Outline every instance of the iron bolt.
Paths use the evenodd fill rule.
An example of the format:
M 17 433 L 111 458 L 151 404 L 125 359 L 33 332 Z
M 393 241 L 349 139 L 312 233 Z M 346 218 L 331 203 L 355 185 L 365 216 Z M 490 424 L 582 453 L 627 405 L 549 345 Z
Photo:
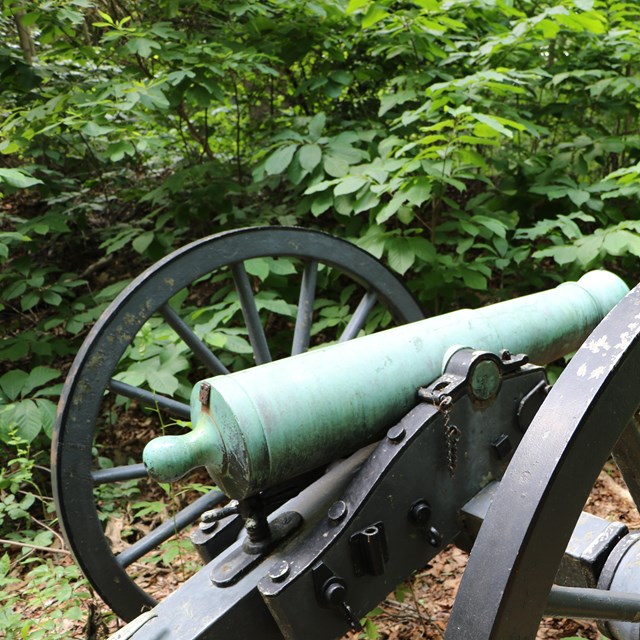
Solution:
M 502 459 L 506 457 L 511 450 L 512 446 L 508 435 L 503 433 L 491 443 L 491 445 L 496 454 L 498 459 Z
M 341 500 L 338 500 L 331 505 L 328 511 L 327 516 L 329 520 L 333 523 L 337 523 L 345 517 L 348 511 L 348 508 L 345 502 Z
M 432 510 L 430 504 L 425 500 L 419 500 L 411 506 L 409 514 L 410 519 L 414 524 L 423 526 L 427 524 L 431 517 Z
M 502 349 L 500 356 L 503 361 L 507 361 L 512 359 L 512 355 L 510 351 L 506 349 L 504 349 L 503 351 Z
M 401 441 L 404 439 L 406 432 L 404 426 L 400 425 L 396 425 L 390 429 L 387 433 L 387 438 L 392 442 L 396 443 Z
M 442 534 L 434 527 L 430 527 L 428 537 L 428 541 L 432 546 L 437 547 L 441 546 L 442 540 Z
M 290 572 L 290 565 L 286 560 L 282 560 L 275 563 L 270 569 L 268 574 L 270 578 L 273 582 L 280 582 L 284 581 Z

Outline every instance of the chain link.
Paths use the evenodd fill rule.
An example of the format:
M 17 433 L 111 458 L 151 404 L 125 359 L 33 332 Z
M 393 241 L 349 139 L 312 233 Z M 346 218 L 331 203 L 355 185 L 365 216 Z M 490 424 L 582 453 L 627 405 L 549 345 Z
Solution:
M 450 421 L 450 416 L 452 400 L 450 396 L 445 395 L 439 400 L 438 409 L 445 417 L 444 427 L 447 453 L 447 464 L 450 476 L 453 477 L 457 466 L 458 443 L 461 435 L 460 429 Z

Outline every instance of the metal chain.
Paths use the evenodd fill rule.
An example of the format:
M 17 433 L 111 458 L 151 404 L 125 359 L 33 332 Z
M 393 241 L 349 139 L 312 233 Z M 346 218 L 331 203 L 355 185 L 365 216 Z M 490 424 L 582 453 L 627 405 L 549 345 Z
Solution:
M 450 422 L 450 416 L 452 400 L 450 396 L 441 396 L 438 406 L 439 411 L 444 414 L 445 418 L 444 427 L 447 452 L 447 463 L 450 476 L 453 477 L 457 466 L 457 458 L 458 444 L 461 433 L 459 428 Z

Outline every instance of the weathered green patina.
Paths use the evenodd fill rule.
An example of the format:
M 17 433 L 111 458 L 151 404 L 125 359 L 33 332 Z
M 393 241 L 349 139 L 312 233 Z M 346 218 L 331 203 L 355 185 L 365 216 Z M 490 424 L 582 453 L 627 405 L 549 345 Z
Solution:
M 194 431 L 184 436 L 163 436 L 146 445 L 143 458 L 151 476 L 162 481 L 174 481 L 193 468 L 204 465 L 219 487 L 232 498 L 240 499 L 347 454 L 380 436 L 416 404 L 416 390 L 440 376 L 453 344 L 497 353 L 506 348 L 513 353 L 526 353 L 535 364 L 545 364 L 576 350 L 602 318 L 629 292 L 623 281 L 607 271 L 592 271 L 576 282 L 564 283 L 554 289 L 475 310 L 457 311 L 225 376 L 218 376 L 198 383 L 192 392 L 191 409 Z M 478 394 L 490 396 L 496 382 L 489 371 L 478 379 Z M 201 385 L 212 386 L 201 398 Z

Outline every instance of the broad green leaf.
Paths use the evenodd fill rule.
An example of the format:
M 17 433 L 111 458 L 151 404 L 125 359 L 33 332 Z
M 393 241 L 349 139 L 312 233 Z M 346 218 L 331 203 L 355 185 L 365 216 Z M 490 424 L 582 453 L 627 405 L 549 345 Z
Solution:
M 32 177 L 29 173 L 24 170 L 13 168 L 0 168 L 0 184 L 6 184 L 15 188 L 28 188 L 40 184 L 44 184 L 42 180 Z
M 506 235 L 506 228 L 504 224 L 500 221 L 483 215 L 476 215 L 471 218 L 472 221 L 483 226 L 499 237 L 504 238 Z
M 20 306 L 23 311 L 27 311 L 31 309 L 37 305 L 41 299 L 39 291 L 30 290 L 25 293 L 21 298 L 20 302 Z
M 314 216 L 319 216 L 330 208 L 333 204 L 333 193 L 329 190 L 325 190 L 324 192 L 316 196 L 313 200 L 311 207 L 311 211 Z
M 353 76 L 349 71 L 339 70 L 332 73 L 330 77 L 335 82 L 339 84 L 345 85 L 349 85 L 353 80 Z
M 243 263 L 248 274 L 257 277 L 262 281 L 263 281 L 268 277 L 270 269 L 268 260 L 264 258 L 256 258 L 247 260 Z
M 486 125 L 495 131 L 510 138 L 514 137 L 513 136 L 513 132 L 502 124 L 495 118 L 491 116 L 484 114 L 476 113 L 472 113 L 471 116 L 480 122 Z
M 354 205 L 353 209 L 354 213 L 360 213 L 371 209 L 376 207 L 380 202 L 379 197 L 370 190 L 366 190 L 364 194 L 357 199 Z
M 132 240 L 132 246 L 137 253 L 143 254 L 149 246 L 154 239 L 155 235 L 154 231 L 148 231 L 139 235 Z
M 24 397 L 28 396 L 31 391 L 45 385 L 49 382 L 58 378 L 61 376 L 60 372 L 52 368 L 44 366 L 37 366 L 29 372 L 27 380 L 24 382 L 21 394 Z
M 152 53 L 153 49 L 161 49 L 161 45 L 157 42 L 143 37 L 132 38 L 127 44 L 126 47 L 128 51 L 143 58 L 148 58 Z
M 348 16 L 355 12 L 361 9 L 369 4 L 370 0 L 349 0 L 348 4 L 345 11 Z
M 62 301 L 62 296 L 58 293 L 49 289 L 44 291 L 42 295 L 42 299 L 48 304 L 52 306 L 59 306 Z
M 590 199 L 591 195 L 588 191 L 581 190 L 577 189 L 570 189 L 566 192 L 571 201 L 578 207 L 585 203 Z
M 330 154 L 323 154 L 323 166 L 326 173 L 331 176 L 336 178 L 340 178 L 347 174 L 349 170 L 349 164 L 343 159 Z
M 160 368 L 150 368 L 146 372 L 146 379 L 152 391 L 172 396 L 176 391 L 178 389 L 179 383 L 176 377 L 166 369 Z
M 263 297 L 258 297 L 256 302 L 259 309 L 263 308 L 269 311 L 277 314 L 294 318 L 296 314 L 297 308 L 295 305 L 289 304 L 284 300 L 276 299 L 271 300 Z
M 131 156 L 135 155 L 135 148 L 129 141 L 125 140 L 108 144 L 105 153 L 110 160 L 114 162 L 117 162 L 123 159 L 125 155 Z
M 636 256 L 640 255 L 640 235 L 621 229 L 615 229 L 605 234 L 603 242 L 603 248 L 609 255 L 620 256 L 629 252 Z
M 267 160 L 265 164 L 265 169 L 268 174 L 273 175 L 277 175 L 283 173 L 287 168 L 291 162 L 294 154 L 297 148 L 297 145 L 289 145 L 284 147 L 281 147 L 274 152 Z
M 334 195 L 337 196 L 346 195 L 354 192 L 358 190 L 368 182 L 367 180 L 358 176 L 348 176 L 337 184 L 334 189 Z
M 384 18 L 388 15 L 388 13 L 385 7 L 377 3 L 372 3 L 369 7 L 366 13 L 362 19 L 362 28 L 366 29 L 372 26 Z
M 19 369 L 14 369 L 4 374 L 0 379 L 0 388 L 7 397 L 12 401 L 16 400 L 20 396 L 22 395 L 22 391 L 26 384 L 29 378 L 29 374 L 26 372 Z
M 278 258 L 273 258 L 267 259 L 269 263 L 270 272 L 277 275 L 286 276 L 293 275 L 297 273 L 296 267 L 291 259 L 283 257 Z
M 309 144 L 301 147 L 298 152 L 298 158 L 301 166 L 307 171 L 312 171 L 320 163 L 322 156 L 322 152 L 320 148 L 317 144 Z
M 387 247 L 389 266 L 403 276 L 409 268 L 414 264 L 415 259 L 415 255 L 410 243 L 406 239 L 396 238 L 392 238 L 387 242 Z
M 13 424 L 19 437 L 29 442 L 33 441 L 40 432 L 43 424 L 43 416 L 34 400 L 24 400 L 13 405 L 13 411 L 10 411 L 10 415 L 6 416 L 5 412 L 0 413 L 0 421 L 3 422 L 8 418 L 9 424 Z
M 407 195 L 403 192 L 399 192 L 381 209 L 376 218 L 376 224 L 382 224 L 394 215 L 406 201 Z
M 417 236 L 408 238 L 408 243 L 416 257 L 428 264 L 432 264 L 435 262 L 437 255 L 436 249 L 432 243 L 425 238 Z
M 488 285 L 486 277 L 477 271 L 469 269 L 464 269 L 462 273 L 462 278 L 465 285 L 473 289 L 478 290 L 486 290 Z
M 326 121 L 326 115 L 322 112 L 315 115 L 311 120 L 308 127 L 309 134 L 313 141 L 315 141 L 319 139 L 324 129 Z
M 42 429 L 47 436 L 47 437 L 51 438 L 52 436 L 56 418 L 56 404 L 48 399 L 40 399 L 35 400 L 40 416 Z
M 104 136 L 116 130 L 113 126 L 105 126 L 101 125 L 94 121 L 88 121 L 82 128 L 83 133 L 89 137 L 93 137 Z
M 577 244 L 577 252 L 576 257 L 581 264 L 586 266 L 598 257 L 602 249 L 602 237 L 595 234 L 581 239 Z
M 428 178 L 423 177 L 419 178 L 416 178 L 411 182 L 409 187 L 405 191 L 407 201 L 414 205 L 419 206 L 430 200 L 432 191 L 432 181 Z
M 406 103 L 408 101 L 416 98 L 416 94 L 415 90 L 402 90 L 394 93 L 383 95 L 380 99 L 380 107 L 378 113 L 378 117 L 382 116 L 395 106 Z
M 305 192 L 304 191 L 305 195 L 308 195 L 323 191 L 336 184 L 338 182 L 335 180 L 331 180 L 329 181 L 322 181 L 307 188 Z

